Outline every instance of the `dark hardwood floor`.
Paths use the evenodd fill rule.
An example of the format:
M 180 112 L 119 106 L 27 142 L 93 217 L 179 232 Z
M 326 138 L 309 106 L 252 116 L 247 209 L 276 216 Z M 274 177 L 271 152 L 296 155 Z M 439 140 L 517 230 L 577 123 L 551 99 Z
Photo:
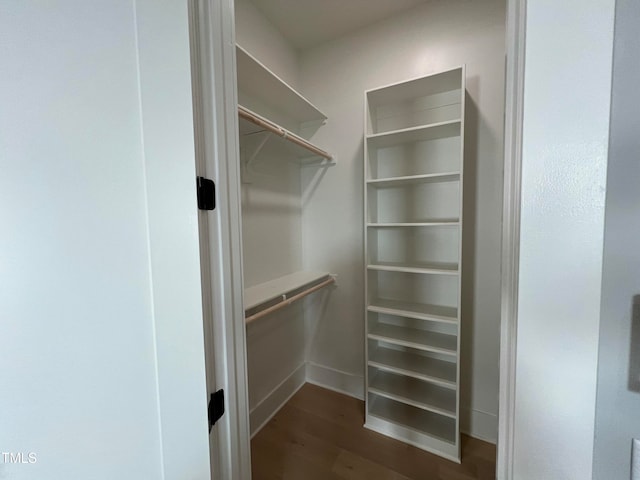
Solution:
M 465 436 L 462 437 L 462 464 L 457 464 L 364 428 L 364 403 L 356 399 L 306 383 L 259 433 L 252 440 L 252 470 L 253 480 L 291 479 L 299 480 L 363 479 L 370 480 L 399 480 L 403 479 L 426 480 L 495 480 L 495 445 Z

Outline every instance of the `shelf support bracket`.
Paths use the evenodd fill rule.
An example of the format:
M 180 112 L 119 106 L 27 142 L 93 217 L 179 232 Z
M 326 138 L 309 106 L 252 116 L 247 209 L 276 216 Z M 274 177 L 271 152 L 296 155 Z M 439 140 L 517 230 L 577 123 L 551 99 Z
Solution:
M 244 176 L 243 183 L 247 184 L 252 182 L 247 181 L 246 178 L 249 173 L 255 175 L 258 173 L 252 170 L 252 166 L 258 156 L 265 146 L 272 134 L 265 130 L 250 134 L 253 137 L 260 135 L 261 137 L 257 144 L 251 153 L 243 155 L 246 160 L 242 162 L 243 178 Z M 247 138 L 250 135 L 246 135 Z

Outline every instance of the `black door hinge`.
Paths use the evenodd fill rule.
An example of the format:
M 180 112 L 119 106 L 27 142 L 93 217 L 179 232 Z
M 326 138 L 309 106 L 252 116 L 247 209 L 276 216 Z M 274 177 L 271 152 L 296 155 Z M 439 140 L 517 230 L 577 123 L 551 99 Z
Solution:
M 198 176 L 197 179 L 197 198 L 198 208 L 201 210 L 214 210 L 216 205 L 215 202 L 215 185 L 214 181 L 206 178 Z
M 225 412 L 224 399 L 224 390 L 222 389 L 211 394 L 210 397 L 208 407 L 208 420 L 209 432 L 211 432 L 213 425 L 222 417 Z

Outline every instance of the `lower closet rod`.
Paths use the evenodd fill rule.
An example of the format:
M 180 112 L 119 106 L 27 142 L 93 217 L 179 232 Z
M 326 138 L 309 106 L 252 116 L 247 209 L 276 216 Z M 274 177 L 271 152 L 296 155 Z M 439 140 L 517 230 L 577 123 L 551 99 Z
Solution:
M 316 285 L 276 304 L 266 309 L 245 318 L 245 322 L 248 324 L 260 318 L 287 306 L 296 301 L 318 290 L 335 282 L 335 278 L 331 277 Z

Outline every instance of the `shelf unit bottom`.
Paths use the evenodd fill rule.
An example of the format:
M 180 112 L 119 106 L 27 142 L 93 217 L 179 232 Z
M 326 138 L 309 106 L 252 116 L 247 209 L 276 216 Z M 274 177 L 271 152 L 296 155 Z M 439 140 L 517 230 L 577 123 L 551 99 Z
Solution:
M 459 435 L 456 428 L 456 420 L 428 412 L 381 397 L 369 393 L 365 427 L 369 429 L 412 445 L 416 447 L 444 457 L 460 464 L 460 454 Z

